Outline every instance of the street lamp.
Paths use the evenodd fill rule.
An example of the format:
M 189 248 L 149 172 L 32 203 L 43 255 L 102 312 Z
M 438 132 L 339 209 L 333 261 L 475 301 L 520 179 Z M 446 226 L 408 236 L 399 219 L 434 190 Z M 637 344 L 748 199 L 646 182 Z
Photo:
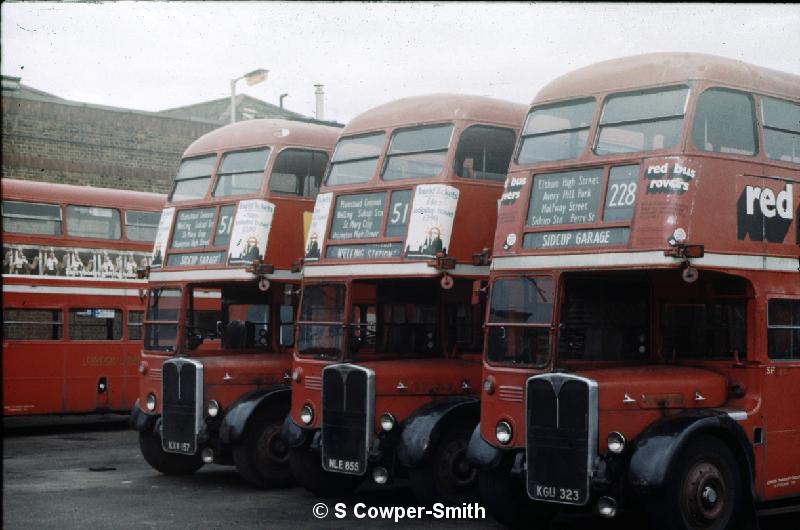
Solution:
M 231 93 L 231 123 L 236 123 L 236 97 L 235 86 L 238 81 L 242 79 L 245 79 L 248 86 L 252 86 L 266 80 L 269 69 L 256 69 L 230 81 Z

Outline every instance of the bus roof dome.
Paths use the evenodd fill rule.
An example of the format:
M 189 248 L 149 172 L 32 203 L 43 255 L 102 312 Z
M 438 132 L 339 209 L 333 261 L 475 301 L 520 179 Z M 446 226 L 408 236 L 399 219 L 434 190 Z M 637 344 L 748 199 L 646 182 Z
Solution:
M 124 196 L 125 205 L 129 208 L 161 207 L 166 200 L 166 195 L 157 193 L 114 188 L 107 188 L 39 181 L 32 181 L 2 178 L 2 193 L 3 197 L 13 196 L 15 200 L 41 200 L 46 197 L 53 202 L 66 202 L 78 205 L 107 206 L 120 206 L 120 198 Z
M 204 135 L 192 143 L 185 151 L 184 157 L 230 149 L 242 149 L 276 143 L 300 145 L 314 147 L 332 146 L 337 140 L 342 129 L 322 124 L 280 119 L 255 119 L 238 122 L 221 127 Z
M 524 105 L 487 97 L 470 95 L 441 93 L 436 94 L 408 97 L 380 105 L 362 113 L 351 120 L 342 132 L 342 136 L 379 129 L 442 121 L 465 120 L 477 120 L 517 126 L 521 124 L 526 109 Z
M 737 60 L 707 54 L 706 53 L 653 53 L 630 56 L 601 62 L 578 69 L 559 77 L 542 88 L 535 97 L 534 103 L 566 99 L 613 91 L 619 91 L 684 82 L 691 80 L 704 80 L 742 89 L 770 94 L 800 98 L 800 76 L 754 65 Z

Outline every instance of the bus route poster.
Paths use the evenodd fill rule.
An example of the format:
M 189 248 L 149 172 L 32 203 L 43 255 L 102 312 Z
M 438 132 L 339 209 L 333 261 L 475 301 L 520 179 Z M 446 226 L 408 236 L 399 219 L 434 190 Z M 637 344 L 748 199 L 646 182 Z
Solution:
M 168 207 L 162 211 L 155 239 L 153 252 L 150 264 L 151 268 L 161 268 L 166 251 L 171 228 L 175 211 L 175 207 Z
M 417 185 L 414 195 L 406 243 L 406 257 L 415 258 L 434 258 L 437 253 L 446 253 L 450 243 L 454 218 L 459 196 L 459 190 L 454 187 L 441 184 Z
M 304 260 L 309 261 L 316 261 L 320 259 L 321 249 L 325 240 L 325 232 L 327 227 L 332 201 L 332 191 L 326 193 L 322 193 L 317 196 L 305 246 Z
M 253 199 L 240 202 L 237 209 L 231 235 L 228 253 L 228 265 L 249 264 L 256 260 L 260 260 L 265 256 L 275 208 L 274 204 L 263 200 Z

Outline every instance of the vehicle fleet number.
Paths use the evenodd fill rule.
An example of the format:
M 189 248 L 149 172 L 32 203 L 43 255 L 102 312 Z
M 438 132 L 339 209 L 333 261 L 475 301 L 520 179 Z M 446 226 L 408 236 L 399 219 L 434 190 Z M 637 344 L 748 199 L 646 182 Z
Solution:
M 581 493 L 579 489 L 563 488 L 552 486 L 535 485 L 533 490 L 535 498 L 540 499 L 576 503 L 581 501 Z

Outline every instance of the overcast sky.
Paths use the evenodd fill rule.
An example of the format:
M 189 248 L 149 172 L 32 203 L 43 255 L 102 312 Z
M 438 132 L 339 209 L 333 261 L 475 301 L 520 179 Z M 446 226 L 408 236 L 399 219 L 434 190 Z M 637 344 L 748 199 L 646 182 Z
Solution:
M 325 118 L 345 122 L 370 107 L 405 96 L 438 92 L 457 92 L 492 96 L 528 104 L 542 85 L 567 71 L 606 59 L 651 51 L 689 51 L 710 53 L 800 74 L 800 5 L 695 5 L 411 3 L 360 4 L 356 3 L 135 3 L 71 4 L 2 3 L 2 74 L 21 77 L 25 84 L 68 99 L 153 111 L 229 96 L 229 80 L 258 67 L 270 69 L 267 81 L 250 88 L 240 81 L 238 91 L 277 104 L 280 93 L 288 93 L 286 108 L 311 116 L 314 111 L 313 84 L 324 83 L 326 94 Z

